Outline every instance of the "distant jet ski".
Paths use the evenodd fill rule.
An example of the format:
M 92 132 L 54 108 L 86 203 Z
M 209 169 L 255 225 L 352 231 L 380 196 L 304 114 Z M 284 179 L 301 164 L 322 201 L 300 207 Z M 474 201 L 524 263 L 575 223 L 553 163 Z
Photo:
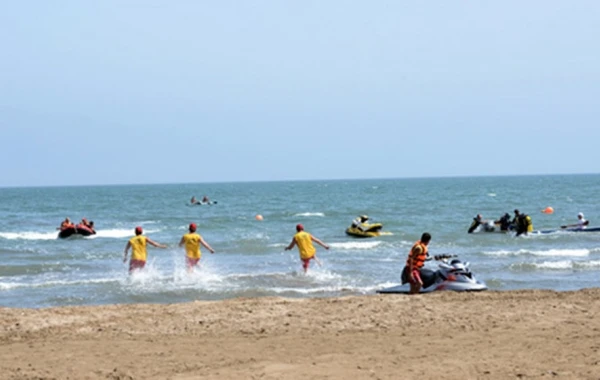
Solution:
M 437 271 L 427 268 L 421 268 L 421 277 L 423 281 L 423 286 L 420 293 L 425 293 L 446 290 L 463 292 L 464 291 L 483 291 L 489 289 L 483 281 L 477 280 L 470 270 L 468 262 L 463 262 L 454 255 L 438 255 L 433 258 L 439 262 Z M 382 289 L 377 291 L 377 293 L 387 294 L 404 293 L 409 293 L 410 287 L 408 283 L 408 279 L 402 279 L 402 284 L 392 287 Z
M 597 227 L 589 227 L 583 228 L 579 227 L 565 228 L 555 229 L 539 230 L 535 230 L 530 234 L 548 234 L 562 232 L 600 232 L 600 226 L 595 226 Z
M 194 203 L 193 203 L 188 204 L 192 206 L 201 205 L 211 205 L 219 203 L 216 201 L 197 201 Z
M 381 236 L 386 235 L 391 235 L 391 232 L 380 231 L 384 226 L 380 223 L 375 223 L 373 224 L 361 224 L 360 228 L 351 226 L 346 229 L 346 234 L 356 237 L 365 238 Z

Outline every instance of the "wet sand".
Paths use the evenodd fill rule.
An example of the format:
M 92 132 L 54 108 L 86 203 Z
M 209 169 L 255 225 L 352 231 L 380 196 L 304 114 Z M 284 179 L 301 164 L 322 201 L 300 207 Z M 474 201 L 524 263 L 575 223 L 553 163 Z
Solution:
M 18 309 L 0 308 L 0 379 L 359 379 L 600 379 L 600 288 L 570 292 L 538 291 L 521 291 L 466 293 L 445 292 L 426 295 L 375 295 L 322 299 L 260 298 L 164 305 L 120 305 L 39 309 Z

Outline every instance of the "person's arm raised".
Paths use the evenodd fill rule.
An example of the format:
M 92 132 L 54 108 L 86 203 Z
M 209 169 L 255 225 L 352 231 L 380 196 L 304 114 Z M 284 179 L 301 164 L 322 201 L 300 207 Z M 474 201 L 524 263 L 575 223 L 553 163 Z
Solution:
M 146 238 L 148 243 L 155 247 L 160 248 L 167 248 L 167 245 L 161 244 L 154 241 L 149 238 Z

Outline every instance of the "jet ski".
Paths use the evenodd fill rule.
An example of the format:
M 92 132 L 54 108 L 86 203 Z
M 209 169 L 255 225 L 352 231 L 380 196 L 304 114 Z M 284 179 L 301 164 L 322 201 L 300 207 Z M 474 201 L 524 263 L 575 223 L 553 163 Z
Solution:
M 346 234 L 352 236 L 356 237 L 365 238 L 380 236 L 385 235 L 391 235 L 391 233 L 382 231 L 381 230 L 383 226 L 381 223 L 367 224 L 362 223 L 360 228 L 351 226 L 346 229 Z
M 421 277 L 423 281 L 423 286 L 420 293 L 428 293 L 434 291 L 450 290 L 451 291 L 482 291 L 488 289 L 486 284 L 482 281 L 476 279 L 469 268 L 469 262 L 463 262 L 455 257 L 457 255 L 437 255 L 433 258 L 439 262 L 437 271 L 429 268 L 421 268 Z M 408 283 L 408 278 L 402 278 L 402 285 L 381 289 L 376 292 L 382 294 L 409 293 L 410 287 Z
M 579 227 L 565 228 L 555 229 L 539 230 L 535 230 L 530 233 L 533 234 L 548 234 L 560 232 L 600 232 L 600 226 L 596 226 L 598 227 L 589 227 L 583 228 Z
M 60 238 L 67 238 L 74 235 L 88 236 L 96 234 L 96 232 L 88 227 L 82 224 L 77 224 L 77 225 L 64 228 L 59 231 L 58 236 Z

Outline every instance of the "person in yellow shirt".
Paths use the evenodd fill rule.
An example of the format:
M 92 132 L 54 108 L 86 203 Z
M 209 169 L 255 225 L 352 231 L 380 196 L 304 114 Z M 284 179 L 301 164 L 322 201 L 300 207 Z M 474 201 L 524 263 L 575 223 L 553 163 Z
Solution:
M 183 235 L 179 243 L 179 247 L 185 246 L 186 256 L 186 264 L 188 272 L 192 272 L 197 265 L 201 257 L 200 244 L 206 248 L 213 254 L 216 252 L 213 249 L 209 244 L 205 242 L 201 235 L 197 233 L 196 234 L 197 226 L 194 222 L 189 225 L 189 233 Z
M 300 257 L 305 274 L 309 266 L 310 260 L 315 259 L 319 264 L 319 262 L 316 256 L 316 249 L 312 243 L 315 242 L 323 247 L 327 250 L 329 249 L 329 246 L 317 238 L 308 233 L 304 231 L 304 228 L 302 224 L 298 224 L 296 227 L 297 232 L 294 236 L 291 242 L 285 249 L 286 251 L 291 249 L 297 245 L 299 250 Z
M 147 252 L 146 248 L 147 244 L 160 248 L 167 248 L 167 246 L 156 242 L 147 237 L 142 235 L 143 231 L 142 227 L 139 226 L 135 228 L 135 236 L 129 240 L 125 248 L 123 262 L 127 262 L 127 258 L 129 249 L 132 248 L 131 259 L 129 265 L 129 273 L 144 268 L 147 258 Z

